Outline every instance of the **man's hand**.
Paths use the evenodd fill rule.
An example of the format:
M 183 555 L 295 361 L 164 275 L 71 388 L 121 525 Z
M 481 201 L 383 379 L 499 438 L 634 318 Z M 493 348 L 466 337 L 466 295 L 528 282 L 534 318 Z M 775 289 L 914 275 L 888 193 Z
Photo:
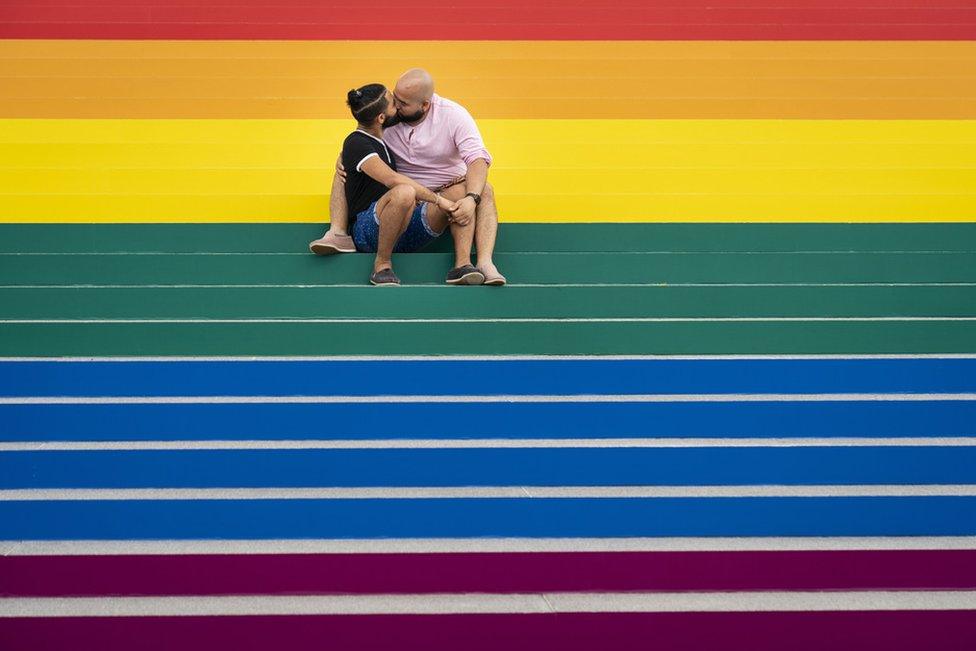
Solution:
M 454 212 L 457 210 L 458 204 L 445 198 L 441 195 L 437 195 L 437 200 L 436 205 L 447 214 L 448 220 L 450 222 L 454 222 L 455 220 L 453 216 Z
M 466 226 L 474 219 L 477 206 L 473 198 L 469 197 L 463 197 L 457 204 L 457 208 L 453 212 L 452 217 L 448 220 L 461 226 Z
M 336 162 L 336 171 L 342 183 L 345 183 L 347 175 L 344 167 L 342 163 L 342 158 L 340 154 Z

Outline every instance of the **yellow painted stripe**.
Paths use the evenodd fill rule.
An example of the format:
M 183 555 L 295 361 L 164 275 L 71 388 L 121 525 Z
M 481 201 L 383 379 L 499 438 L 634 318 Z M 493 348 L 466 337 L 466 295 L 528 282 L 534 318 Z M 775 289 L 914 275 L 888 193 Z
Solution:
M 850 194 L 892 192 L 900 194 L 952 193 L 965 194 L 976 188 L 976 167 L 936 169 L 761 169 L 666 168 L 633 170 L 553 169 L 516 169 L 503 167 L 492 172 L 491 181 L 498 188 L 513 194 L 531 194 L 551 191 L 566 194 L 588 186 L 595 178 L 611 184 L 612 192 L 629 195 L 653 196 L 672 193 L 697 194 L 703 191 L 714 194 L 766 193 L 771 186 L 784 195 L 806 196 L 822 192 Z M 59 194 L 249 195 L 257 192 L 272 195 L 316 195 L 330 188 L 332 180 L 332 169 L 164 169 L 145 168 L 141 169 L 53 169 L 5 170 L 0 177 L 0 195 L 48 193 L 54 187 Z
M 229 41 L 54 41 L 0 40 L 0 117 L 39 118 L 346 118 L 345 94 L 350 87 L 373 81 L 391 84 L 406 65 L 420 65 L 433 71 L 441 94 L 460 101 L 478 118 L 654 118 L 965 119 L 976 118 L 976 42 L 880 41 L 863 42 L 727 41 L 568 42 L 498 41 L 463 42 Z
M 623 222 L 976 222 L 973 195 L 843 195 L 791 197 L 780 194 L 752 195 L 623 195 L 609 193 L 549 196 L 507 194 L 498 200 L 503 222 L 576 222 L 599 223 Z M 327 222 L 327 197 L 302 195 L 183 195 L 179 196 L 113 195 L 109 198 L 96 195 L 8 195 L 3 197 L 4 222 L 110 222 L 129 223 L 154 222 Z
M 790 141 L 770 142 L 667 143 L 641 144 L 621 149 L 619 143 L 603 142 L 561 144 L 502 141 L 489 141 L 494 160 L 492 177 L 501 170 L 516 170 L 523 173 L 545 169 L 603 170 L 734 168 L 769 169 L 888 169 L 893 168 L 938 169 L 976 166 L 976 146 L 972 143 L 859 142 L 855 143 Z M 0 144 L 0 176 L 12 169 L 76 167 L 94 169 L 130 168 L 181 169 L 190 166 L 196 169 L 278 170 L 283 169 L 328 169 L 335 160 L 339 145 L 340 140 L 330 143 L 257 143 L 245 145 L 224 142 L 212 143 L 73 143 L 69 144 L 33 143 Z M 559 146 L 559 155 L 544 151 Z
M 505 221 L 976 221 L 976 121 L 762 121 L 484 120 L 479 123 L 496 161 L 490 174 Z M 2 120 L 0 130 L 0 221 L 325 221 L 331 171 L 340 143 L 353 125 L 347 120 L 283 121 L 166 120 L 162 121 Z
M 489 146 L 494 148 L 501 141 L 516 141 L 531 145 L 548 143 L 554 145 L 589 143 L 619 144 L 622 139 L 636 144 L 673 144 L 692 145 L 722 143 L 854 144 L 859 143 L 976 144 L 976 120 L 832 120 L 658 120 L 538 119 L 512 120 L 477 119 L 479 128 Z M 58 120 L 36 119 L 0 120 L 0 143 L 76 143 L 163 144 L 169 143 L 208 144 L 212 143 L 245 144 L 327 145 L 332 148 L 356 127 L 353 119 L 330 120 Z

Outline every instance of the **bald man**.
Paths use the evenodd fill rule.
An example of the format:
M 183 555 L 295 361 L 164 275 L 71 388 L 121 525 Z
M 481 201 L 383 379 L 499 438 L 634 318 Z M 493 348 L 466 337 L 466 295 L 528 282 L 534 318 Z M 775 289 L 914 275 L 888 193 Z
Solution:
M 448 222 L 455 242 L 455 269 L 471 267 L 472 242 L 477 247 L 477 268 L 484 277 L 484 284 L 499 286 L 507 282 L 492 260 L 497 231 L 498 217 L 493 190 L 487 181 L 491 157 L 472 117 L 461 105 L 435 94 L 433 79 L 425 70 L 411 68 L 399 78 L 393 92 L 399 122 L 383 130 L 383 139 L 396 161 L 397 171 L 459 204 Z M 334 179 L 330 203 L 330 229 L 323 237 L 310 243 L 310 250 L 321 255 L 356 251 L 356 244 L 348 233 L 348 208 L 343 190 L 344 172 L 340 166 Z

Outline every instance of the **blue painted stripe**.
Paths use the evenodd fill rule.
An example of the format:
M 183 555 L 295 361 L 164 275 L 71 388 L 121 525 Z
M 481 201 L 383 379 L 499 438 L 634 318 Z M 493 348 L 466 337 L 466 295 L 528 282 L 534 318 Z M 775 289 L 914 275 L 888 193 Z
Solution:
M 866 497 L 778 498 L 665 498 L 383 499 L 36 501 L 0 501 L 0 540 L 96 539 L 103 540 L 159 539 L 229 539 L 498 537 L 769 536 L 879 536 L 976 535 L 976 497 Z
M 808 448 L 715 448 L 655 449 L 646 448 L 492 449 L 416 449 L 105 451 L 0 452 L 0 488 L 154 488 L 270 487 L 543 486 L 888 484 L 976 484 L 976 447 L 812 447 Z
M 678 360 L 445 360 L 305 361 L 43 362 L 0 362 L 0 396 L 19 396 L 332 395 L 432 395 L 543 394 L 547 395 L 673 393 L 947 393 L 976 391 L 976 359 L 922 359 Z
M 976 435 L 976 401 L 831 401 L 813 402 L 531 403 L 231 404 L 0 404 L 0 441 L 313 439 L 320 440 L 355 439 L 470 438 L 769 437 L 912 437 Z

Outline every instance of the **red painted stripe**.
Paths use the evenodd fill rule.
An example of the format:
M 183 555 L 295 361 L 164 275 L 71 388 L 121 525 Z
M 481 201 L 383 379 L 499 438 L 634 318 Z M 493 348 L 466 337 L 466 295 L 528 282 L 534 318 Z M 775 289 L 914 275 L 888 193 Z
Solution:
M 523 23 L 539 26 L 548 22 L 622 27 L 626 25 L 685 25 L 704 24 L 729 27 L 767 23 L 832 25 L 853 24 L 861 25 L 896 24 L 913 26 L 923 24 L 951 24 L 955 21 L 976 23 L 976 8 L 933 8 L 929 7 L 875 8 L 846 7 L 841 11 L 826 7 L 783 8 L 667 6 L 613 7 L 562 6 L 557 8 L 521 5 L 496 8 L 494 16 L 477 18 L 474 22 L 484 26 L 493 25 L 503 29 Z M 280 6 L 224 7 L 208 5 L 193 6 L 131 7 L 5 5 L 0 8 L 0 21 L 83 22 L 106 22 L 110 21 L 163 23 L 197 22 L 215 24 L 255 23 L 269 25 L 277 23 L 352 24 L 368 24 L 379 30 L 419 24 L 439 22 L 411 7 L 410 11 L 393 8 L 380 12 L 370 6 L 360 5 L 340 8 L 324 6 Z M 470 8 L 451 6 L 429 9 L 427 13 L 450 20 L 460 20 L 468 15 Z
M 0 595 L 34 597 L 51 596 L 275 594 L 338 594 L 472 592 L 496 593 L 580 591 L 866 590 L 879 589 L 976 589 L 976 550 L 908 550 L 902 551 L 700 552 L 512 553 L 356 554 L 208 555 L 32 556 L 0 557 Z
M 850 612 L 654 613 L 609 614 L 597 613 L 498 615 L 264 616 L 35 618 L 0 618 L 0 642 L 4 651 L 114 651 L 178 649 L 189 651 L 288 649 L 294 651 L 330 649 L 456 651 L 537 651 L 541 649 L 623 651 L 715 649 L 725 651 L 823 651 L 827 649 L 856 649 L 860 651 L 894 651 L 928 649 L 969 651 L 976 647 L 976 613 L 969 611 L 854 611 Z
M 0 23 L 0 39 L 205 40 L 569 40 L 924 40 L 959 41 L 976 39 L 976 24 L 930 25 L 752 25 L 736 26 L 684 25 L 633 25 L 612 26 L 590 25 L 486 25 L 466 23 L 451 27 L 440 22 L 418 24 L 394 33 L 377 28 L 374 24 L 339 25 L 279 24 L 269 25 L 247 24 L 212 25 L 204 24 L 46 23 Z
M 684 2 L 678 0 L 621 0 L 613 3 L 613 7 L 645 8 L 649 6 L 658 7 L 743 7 L 764 9 L 773 8 L 886 8 L 969 8 L 973 6 L 971 0 L 940 0 L 929 2 L 925 0 L 799 0 L 691 0 Z M 214 7 L 325 7 L 338 9 L 363 6 L 360 0 L 288 0 L 277 3 L 271 0 L 27 0 L 8 0 L 4 6 L 41 6 L 134 7 L 198 7 L 203 5 Z M 442 8 L 446 5 L 453 8 L 488 9 L 511 7 L 551 7 L 602 8 L 610 4 L 605 0 L 455 0 L 445 3 L 433 0 L 418 0 L 410 6 L 420 10 Z M 370 5 L 377 11 L 401 7 L 403 3 L 397 0 L 378 0 Z
M 951 40 L 976 38 L 976 6 L 954 0 L 932 7 L 919 0 L 884 6 L 872 0 L 863 5 L 827 4 L 824 0 L 738 5 L 730 0 L 647 3 L 608 6 L 595 0 L 573 3 L 495 1 L 483 6 L 464 0 L 445 6 L 389 3 L 379 7 L 348 2 L 304 5 L 180 3 L 131 3 L 124 0 L 71 4 L 37 3 L 18 0 L 0 6 L 0 38 L 317 39 L 399 39 L 422 40 L 457 39 L 602 39 L 670 39 L 886 39 Z

